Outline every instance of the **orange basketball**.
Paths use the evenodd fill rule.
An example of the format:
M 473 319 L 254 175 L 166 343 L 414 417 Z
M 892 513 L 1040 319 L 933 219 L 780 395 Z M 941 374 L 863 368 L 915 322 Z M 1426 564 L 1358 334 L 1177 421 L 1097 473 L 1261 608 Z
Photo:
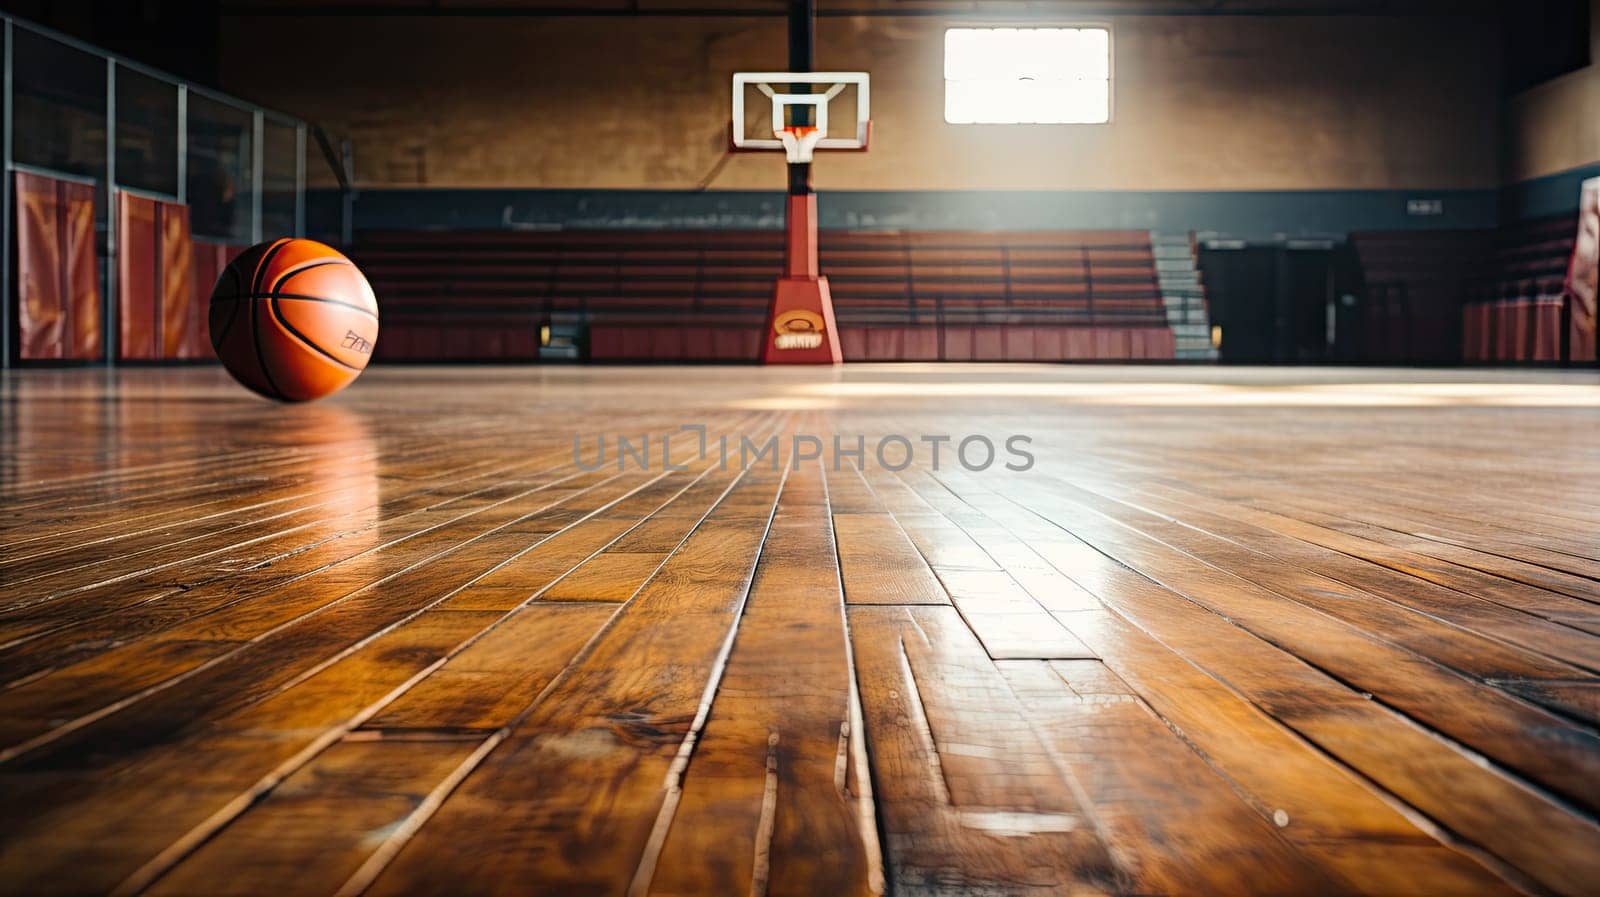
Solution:
M 284 238 L 251 247 L 228 264 L 214 288 L 209 309 L 210 340 L 220 360 L 239 382 L 263 396 L 286 401 L 306 401 L 332 394 L 351 383 L 367 365 L 378 334 L 378 307 L 371 287 L 359 269 L 337 250 L 313 240 Z

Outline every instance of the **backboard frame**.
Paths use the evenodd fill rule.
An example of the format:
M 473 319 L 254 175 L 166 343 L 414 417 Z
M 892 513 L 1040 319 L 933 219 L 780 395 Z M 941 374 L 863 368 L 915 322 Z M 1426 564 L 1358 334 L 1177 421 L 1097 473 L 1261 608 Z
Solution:
M 813 150 L 846 151 L 866 151 L 870 141 L 870 75 L 866 72 L 736 72 L 732 79 L 731 145 L 735 151 L 785 151 L 789 161 L 799 163 L 810 162 Z M 745 93 L 747 86 L 754 86 L 772 100 L 773 137 L 749 137 L 744 134 L 745 110 Z M 856 88 L 856 124 L 854 137 L 827 137 L 829 101 L 851 85 Z M 813 124 L 805 126 L 786 125 L 786 110 L 792 106 L 810 106 L 815 112 Z M 829 85 L 833 89 L 819 93 L 780 92 L 774 88 L 796 85 Z

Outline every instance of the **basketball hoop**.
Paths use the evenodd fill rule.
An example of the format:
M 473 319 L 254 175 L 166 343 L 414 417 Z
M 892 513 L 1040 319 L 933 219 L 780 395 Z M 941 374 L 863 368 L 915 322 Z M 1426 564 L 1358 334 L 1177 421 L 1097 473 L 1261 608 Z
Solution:
M 732 151 L 783 150 L 788 163 L 789 186 L 785 210 L 786 249 L 783 273 L 776 281 L 769 309 L 761 360 L 768 364 L 840 364 L 844 358 L 827 278 L 819 272 L 817 197 L 810 183 L 810 166 L 815 150 L 866 150 L 870 133 L 869 76 L 864 72 L 764 72 L 733 75 L 731 146 Z M 770 102 L 770 118 L 758 111 L 763 101 Z M 853 127 L 838 127 L 853 116 Z M 834 129 L 830 133 L 830 110 Z
M 810 73 L 756 72 L 733 75 L 732 148 L 737 151 L 784 150 L 789 163 L 810 163 L 816 150 L 866 150 L 870 134 L 869 75 L 864 72 L 826 72 Z M 757 103 L 763 95 L 771 102 L 770 138 L 763 136 L 760 124 L 752 134 L 746 118 L 746 90 Z M 853 101 L 855 122 L 853 128 L 838 135 L 830 135 L 829 106 L 842 95 L 847 106 Z M 800 112 L 809 124 L 790 124 L 790 114 Z M 793 85 L 804 85 L 804 92 L 786 89 Z M 824 87 L 819 92 L 809 92 L 812 86 Z
M 788 161 L 797 163 L 810 162 L 817 144 L 826 132 L 817 126 L 802 126 L 786 126 L 776 132 L 784 147 Z

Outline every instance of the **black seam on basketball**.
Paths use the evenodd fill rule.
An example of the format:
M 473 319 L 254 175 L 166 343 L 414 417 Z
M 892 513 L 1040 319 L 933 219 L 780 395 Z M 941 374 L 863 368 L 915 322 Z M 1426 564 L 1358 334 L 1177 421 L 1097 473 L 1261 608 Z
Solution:
M 230 279 L 233 283 L 233 289 L 231 295 L 227 297 L 229 299 L 238 298 L 243 294 L 242 285 L 238 269 L 231 263 L 224 267 L 222 275 Z M 211 303 L 214 304 L 219 300 L 218 290 L 214 287 L 213 293 L 211 297 Z
M 281 313 L 277 306 L 277 298 L 268 298 L 267 302 L 274 319 L 282 327 L 294 338 L 309 348 L 319 353 L 335 363 L 350 370 L 359 372 L 364 369 L 354 366 L 342 361 L 301 333 L 282 317 Z
M 214 350 L 219 351 L 229 332 L 239 316 L 238 305 L 234 303 L 234 306 L 229 317 L 220 330 L 212 333 L 212 343 Z
M 259 324 L 259 303 L 252 303 L 250 311 L 251 316 L 253 344 L 258 365 L 262 374 L 273 394 L 274 399 L 286 400 L 286 396 L 276 384 L 270 373 L 261 345 L 261 330 Z
M 308 270 L 324 266 L 341 265 L 354 267 L 346 260 L 340 259 L 321 259 L 298 267 L 282 274 L 268 292 L 268 296 L 278 293 L 289 279 Z
M 254 294 L 260 291 L 262 277 L 274 256 L 289 242 L 289 238 L 281 238 L 271 245 L 258 263 L 252 275 L 250 293 Z
M 235 303 L 231 314 L 219 333 L 212 333 L 212 342 L 214 350 L 220 352 L 220 347 L 239 316 L 238 307 Z M 234 281 L 236 292 L 238 287 L 242 286 L 237 269 L 230 264 L 225 270 L 225 274 Z M 218 299 L 214 290 L 211 302 L 213 306 L 218 303 Z M 242 297 L 236 295 L 225 301 L 235 300 Z
M 350 303 L 339 300 L 303 294 L 274 292 L 250 296 L 240 296 L 217 300 L 219 302 L 228 302 L 252 299 L 280 299 L 318 302 L 340 306 L 363 314 L 378 320 L 378 314 L 366 308 Z

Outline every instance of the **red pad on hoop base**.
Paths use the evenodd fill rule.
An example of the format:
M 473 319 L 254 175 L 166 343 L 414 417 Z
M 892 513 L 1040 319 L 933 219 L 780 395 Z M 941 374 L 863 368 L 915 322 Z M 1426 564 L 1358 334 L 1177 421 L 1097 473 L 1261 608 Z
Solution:
M 787 259 L 785 274 L 777 280 L 768 314 L 768 324 L 761 359 L 764 364 L 842 364 L 842 350 L 835 321 L 828 282 L 818 271 L 815 194 L 791 195 L 787 198 Z
M 771 321 L 761 359 L 763 364 L 842 364 L 842 354 L 831 303 L 831 296 L 826 278 L 785 278 L 777 280 L 769 315 Z

